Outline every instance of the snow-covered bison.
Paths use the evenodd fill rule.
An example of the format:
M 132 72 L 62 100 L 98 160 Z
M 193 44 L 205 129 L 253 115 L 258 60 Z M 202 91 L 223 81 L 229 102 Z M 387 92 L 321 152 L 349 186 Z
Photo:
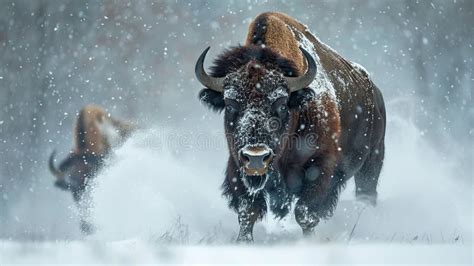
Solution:
M 320 220 L 331 216 L 337 203 L 339 192 L 349 178 L 355 176 L 357 198 L 375 205 L 377 194 L 376 188 L 384 157 L 384 140 L 386 120 L 384 102 L 380 91 L 371 80 L 367 72 L 360 66 L 345 59 L 319 40 L 303 25 L 289 16 L 279 13 L 262 13 L 250 25 L 245 45 L 231 48 L 217 57 L 209 75 L 205 72 L 203 64 L 208 48 L 201 54 L 194 69 L 197 78 L 206 88 L 200 92 L 200 100 L 215 111 L 225 110 L 224 118 L 226 135 L 230 153 L 222 192 L 229 200 L 230 207 L 237 212 L 240 226 L 238 241 L 253 241 L 253 224 L 263 217 L 268 207 L 279 218 L 288 214 L 292 200 L 296 199 L 295 216 L 305 235 L 311 233 Z
M 81 110 L 76 121 L 74 132 L 74 148 L 64 160 L 56 167 L 54 164 L 55 151 L 52 152 L 49 159 L 49 168 L 51 172 L 56 178 L 55 185 L 60 188 L 72 192 L 73 198 L 78 206 L 81 217 L 81 228 L 84 233 L 90 233 L 92 229 L 91 224 L 87 222 L 84 214 L 83 216 L 85 198 L 84 194 L 89 180 L 94 177 L 103 164 L 104 160 L 112 148 L 116 146 L 122 142 L 130 135 L 134 128 L 131 124 L 117 120 L 109 116 L 104 109 L 97 106 L 89 105 Z

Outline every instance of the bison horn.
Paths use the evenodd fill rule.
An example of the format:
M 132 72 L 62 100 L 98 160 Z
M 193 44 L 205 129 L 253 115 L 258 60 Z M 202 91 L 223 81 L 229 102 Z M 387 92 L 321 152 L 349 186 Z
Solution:
M 55 167 L 54 162 L 54 158 L 56 153 L 55 149 L 51 154 L 49 158 L 49 169 L 54 176 L 59 180 L 63 180 L 64 178 L 64 173 Z
M 297 77 L 287 77 L 285 78 L 287 82 L 290 92 L 298 91 L 299 90 L 305 88 L 312 83 L 314 79 L 316 76 L 317 70 L 317 66 L 315 61 L 311 55 L 304 49 L 300 47 L 300 49 L 307 61 L 308 68 L 306 72 L 303 76 Z
M 206 55 L 210 48 L 211 47 L 207 47 L 200 56 L 197 61 L 195 67 L 195 74 L 197 78 L 200 82 L 202 84 L 206 87 L 212 90 L 219 92 L 223 92 L 223 82 L 224 78 L 223 77 L 219 78 L 209 76 L 205 71 L 204 68 L 204 60 Z

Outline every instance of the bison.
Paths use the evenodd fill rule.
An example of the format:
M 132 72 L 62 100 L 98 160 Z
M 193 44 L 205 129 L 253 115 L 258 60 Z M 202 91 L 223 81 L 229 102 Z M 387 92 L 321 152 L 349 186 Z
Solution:
M 362 67 L 345 59 L 313 35 L 307 27 L 285 14 L 271 12 L 260 14 L 250 24 L 245 44 L 228 49 L 218 56 L 207 75 L 203 63 L 210 46 L 199 57 L 195 66 L 195 76 L 206 87 L 199 93 L 200 101 L 217 112 L 224 110 L 225 131 L 230 155 L 228 160 L 225 179 L 223 183 L 223 195 L 228 198 L 230 208 L 237 212 L 240 229 L 237 241 L 253 241 L 253 225 L 264 216 L 268 208 L 280 219 L 290 212 L 292 201 L 296 202 L 294 210 L 296 220 L 305 235 L 312 233 L 319 220 L 330 218 L 337 203 L 339 193 L 349 178 L 355 176 L 356 198 L 375 205 L 377 196 L 377 185 L 384 158 L 384 141 L 386 117 L 382 94 Z
M 85 213 L 85 191 L 89 181 L 93 178 L 101 168 L 105 159 L 109 154 L 112 148 L 123 142 L 130 135 L 134 128 L 130 123 L 123 122 L 109 116 L 105 110 L 97 106 L 89 105 L 81 109 L 75 124 L 74 135 L 74 148 L 64 160 L 56 167 L 54 163 L 55 151 L 53 151 L 49 158 L 49 168 L 52 174 L 56 177 L 55 186 L 67 191 L 71 191 L 74 200 L 79 209 L 81 220 L 81 230 L 85 233 L 91 233 L 93 229 L 92 225 L 88 222 Z

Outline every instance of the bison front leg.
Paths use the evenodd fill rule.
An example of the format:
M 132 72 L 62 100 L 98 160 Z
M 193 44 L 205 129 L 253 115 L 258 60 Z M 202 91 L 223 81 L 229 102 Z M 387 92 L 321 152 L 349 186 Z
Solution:
M 295 209 L 295 218 L 297 222 L 300 226 L 303 232 L 303 235 L 307 236 L 312 235 L 314 229 L 318 224 L 320 220 L 315 209 L 314 205 L 311 203 L 300 199 L 297 203 Z
M 334 195 L 330 190 L 330 186 L 331 176 L 333 172 L 331 167 L 328 166 L 328 163 L 323 161 L 322 163 L 313 165 L 305 169 L 305 173 L 302 190 L 299 199 L 296 204 L 295 211 L 295 218 L 302 229 L 304 235 L 306 236 L 311 235 L 321 219 L 325 218 L 331 215 L 333 207 L 333 202 L 337 201 L 337 188 Z
M 238 219 L 240 227 L 239 236 L 238 234 L 237 242 L 253 242 L 253 229 L 255 222 L 263 217 L 265 213 L 266 209 L 266 205 L 263 193 L 259 193 L 256 195 L 250 195 L 246 194 L 239 197 L 238 202 L 238 206 L 237 211 L 238 215 Z
M 89 193 L 85 193 L 84 189 L 75 189 L 77 190 L 73 190 L 73 197 L 77 207 L 80 220 L 80 229 L 83 234 L 88 235 L 93 234 L 95 231 L 94 225 L 89 221 L 90 219 L 90 197 Z

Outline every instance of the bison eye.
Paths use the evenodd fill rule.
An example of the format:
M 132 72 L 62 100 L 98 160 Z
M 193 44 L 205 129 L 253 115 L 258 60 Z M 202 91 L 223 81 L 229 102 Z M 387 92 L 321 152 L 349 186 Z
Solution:
M 281 117 L 285 115 L 286 115 L 288 109 L 287 102 L 288 97 L 282 97 L 278 99 L 272 104 L 272 109 L 277 115 Z
M 226 111 L 230 113 L 237 113 L 239 111 L 240 107 L 237 101 L 228 99 L 225 100 L 226 107 Z

